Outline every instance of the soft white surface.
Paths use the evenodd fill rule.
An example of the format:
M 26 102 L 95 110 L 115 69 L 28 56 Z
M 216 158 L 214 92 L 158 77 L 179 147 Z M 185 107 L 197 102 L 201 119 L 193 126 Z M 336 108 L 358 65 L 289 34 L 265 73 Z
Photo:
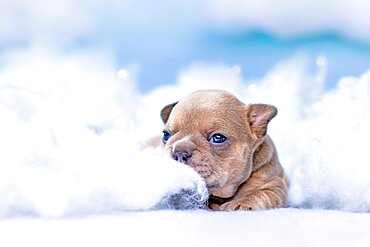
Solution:
M 16 246 L 150 246 L 278 246 L 286 247 L 295 246 L 309 247 L 314 246 L 342 246 L 365 247 L 370 245 L 370 215 L 366 214 L 331 211 L 287 209 L 253 212 L 235 212 L 231 213 L 223 212 L 195 211 L 162 211 L 128 212 L 117 215 L 98 217 L 63 219 L 16 219 L 4 221 L 0 221 L 0 230 L 1 234 L 0 245 L 9 247 Z
M 370 72 L 365 73 L 358 78 L 350 77 L 341 78 L 336 87 L 330 90 L 325 90 L 324 85 L 327 63 L 324 57 L 317 57 L 317 67 L 314 72 L 310 71 L 303 57 L 294 57 L 277 65 L 261 80 L 253 82 L 245 82 L 238 72 L 239 68 L 216 65 L 196 64 L 181 74 L 177 85 L 170 88 L 160 89 L 143 98 L 148 107 L 168 97 L 168 102 L 172 102 L 197 88 L 222 88 L 232 92 L 245 102 L 264 103 L 269 103 L 277 106 L 279 112 L 276 118 L 271 121 L 269 132 L 277 147 L 281 162 L 289 176 L 290 182 L 289 200 L 291 205 L 302 207 L 308 207 L 370 212 L 370 160 L 367 150 L 367 143 L 370 138 L 370 89 Z M 146 129 L 150 129 L 148 121 L 156 115 L 146 115 L 148 120 L 142 122 Z

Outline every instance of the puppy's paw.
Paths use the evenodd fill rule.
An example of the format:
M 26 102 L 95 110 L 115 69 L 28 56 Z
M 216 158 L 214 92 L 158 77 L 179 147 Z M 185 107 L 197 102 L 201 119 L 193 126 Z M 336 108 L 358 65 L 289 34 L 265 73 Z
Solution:
M 236 201 L 231 201 L 221 205 L 219 208 L 219 210 L 227 211 L 244 210 L 257 210 L 262 208 L 258 205 L 259 204 L 254 203 L 249 200 L 234 200 Z
M 207 208 L 207 209 L 211 210 L 215 210 L 216 211 L 220 210 L 220 205 L 212 203 L 210 203 L 206 206 Z

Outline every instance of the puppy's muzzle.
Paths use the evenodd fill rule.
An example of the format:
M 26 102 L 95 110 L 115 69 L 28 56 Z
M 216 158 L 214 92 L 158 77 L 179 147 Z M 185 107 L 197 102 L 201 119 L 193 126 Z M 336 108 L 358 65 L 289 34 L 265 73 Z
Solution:
M 177 143 L 175 144 L 173 148 L 173 152 L 172 155 L 175 160 L 184 164 L 188 164 L 189 159 L 192 157 L 193 152 L 195 148 L 195 145 L 191 142 L 183 142 L 185 141 Z
M 175 152 L 174 155 L 173 154 L 175 160 L 182 163 L 186 164 L 189 159 L 190 159 L 191 155 L 187 154 L 189 153 L 181 152 Z

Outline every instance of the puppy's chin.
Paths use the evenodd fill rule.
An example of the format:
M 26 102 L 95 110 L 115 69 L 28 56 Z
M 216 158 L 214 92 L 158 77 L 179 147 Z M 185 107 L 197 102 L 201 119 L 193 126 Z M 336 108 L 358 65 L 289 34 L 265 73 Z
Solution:
M 188 165 L 192 167 L 204 180 L 206 184 L 209 194 L 221 197 L 230 197 L 234 194 L 236 190 L 236 186 L 231 185 L 227 185 L 229 178 L 229 173 L 225 171 L 219 166 L 214 165 L 210 166 L 207 164 L 197 164 L 190 161 Z
M 221 167 L 216 165 L 208 166 L 207 172 L 204 172 L 202 168 L 205 166 L 191 164 L 194 170 L 198 172 L 198 173 L 204 180 L 208 189 L 209 195 L 212 195 L 223 198 L 227 198 L 231 197 L 235 194 L 240 183 L 244 181 L 242 178 L 231 177 L 229 172 L 228 172 Z
M 204 180 L 206 184 L 208 189 L 216 189 L 221 187 L 225 185 L 229 177 L 229 173 L 225 171 L 211 153 L 205 150 L 195 150 L 191 158 L 188 160 L 187 165 L 193 168 Z
M 227 183 L 228 177 L 228 173 L 223 171 L 221 172 L 215 172 L 211 173 L 211 175 L 207 177 L 202 177 L 204 180 L 208 189 L 209 193 L 210 194 L 214 193 L 213 192 L 218 190 L 223 187 Z M 201 173 L 200 175 L 202 176 Z
M 209 195 L 213 195 L 219 197 L 226 198 L 230 197 L 234 195 L 238 187 L 231 184 L 227 184 L 228 177 L 229 177 L 227 173 L 226 172 L 221 175 L 217 176 L 212 174 L 211 176 L 204 178 L 208 191 Z
M 234 175 L 230 174 L 228 167 L 230 166 L 230 159 L 220 158 L 221 157 L 216 158 L 215 155 L 208 150 L 203 148 L 194 150 L 192 155 L 190 159 L 186 161 L 184 165 L 187 165 L 194 169 L 203 179 L 205 181 L 209 194 L 220 197 L 226 198 L 230 197 L 234 195 L 239 185 L 242 178 L 238 178 Z M 172 144 L 170 144 L 165 146 L 164 150 L 169 156 L 173 156 L 172 153 Z M 245 174 L 242 172 L 235 172 L 238 174 Z M 235 160 L 233 160 L 233 163 L 240 163 Z
M 209 194 L 217 197 L 224 198 L 228 198 L 234 196 L 238 187 L 232 184 L 227 184 L 221 187 L 215 188 L 208 188 L 208 190 Z

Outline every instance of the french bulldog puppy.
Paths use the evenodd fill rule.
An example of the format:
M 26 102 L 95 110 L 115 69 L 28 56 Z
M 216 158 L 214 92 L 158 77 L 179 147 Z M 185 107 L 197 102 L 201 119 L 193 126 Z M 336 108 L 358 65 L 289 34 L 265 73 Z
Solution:
M 193 168 L 205 180 L 209 193 L 208 208 L 216 210 L 253 210 L 274 208 L 287 206 L 287 180 L 282 167 L 279 161 L 276 149 L 271 139 L 267 134 L 267 128 L 270 120 L 276 116 L 277 110 L 274 106 L 263 104 L 244 104 L 231 94 L 221 90 L 201 90 L 193 93 L 181 100 L 166 106 L 161 111 L 161 116 L 164 126 L 162 139 L 164 152 L 172 158 Z

